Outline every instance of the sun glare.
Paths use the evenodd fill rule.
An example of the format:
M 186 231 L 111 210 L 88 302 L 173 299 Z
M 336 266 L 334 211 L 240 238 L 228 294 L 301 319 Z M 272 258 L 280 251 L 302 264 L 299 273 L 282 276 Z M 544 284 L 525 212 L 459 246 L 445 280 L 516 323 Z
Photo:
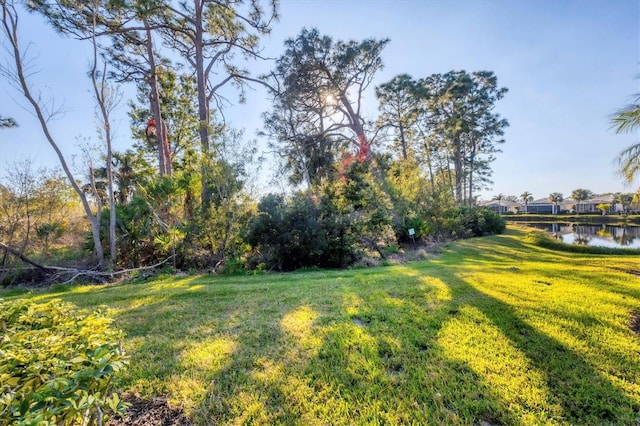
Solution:
M 328 105 L 335 105 L 337 100 L 335 96 L 331 94 L 327 94 L 325 97 L 325 103 Z

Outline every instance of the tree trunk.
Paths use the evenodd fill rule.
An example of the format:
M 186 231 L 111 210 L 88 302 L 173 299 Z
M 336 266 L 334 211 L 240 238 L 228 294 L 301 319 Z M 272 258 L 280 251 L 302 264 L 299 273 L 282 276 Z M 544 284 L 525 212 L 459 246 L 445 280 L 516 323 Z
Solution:
M 471 156 L 469 163 L 468 190 L 468 204 L 470 208 L 473 204 L 473 178 L 474 164 L 474 160 L 475 154 L 472 153 Z
M 102 74 L 102 79 L 98 81 L 97 67 L 98 63 L 98 48 L 95 36 L 96 18 L 94 13 L 93 20 L 93 32 L 92 36 L 93 48 L 93 61 L 91 67 L 91 77 L 93 85 L 94 95 L 99 107 L 101 115 L 107 153 L 106 166 L 107 185 L 109 205 L 109 268 L 111 271 L 117 260 L 116 227 L 116 215 L 114 189 L 113 164 L 112 138 L 110 130 L 110 124 L 109 109 L 107 103 L 113 99 L 108 99 L 106 83 L 105 79 L 106 75 L 106 64 Z M 98 210 L 97 215 L 100 221 L 100 210 Z
M 475 165 L 475 157 L 477 146 L 476 142 L 475 137 L 471 137 L 471 149 L 470 158 L 468 163 L 469 173 L 469 188 L 468 186 L 469 194 L 468 203 L 469 207 L 473 207 L 473 173 Z
M 96 252 L 102 260 L 102 265 L 100 265 L 101 269 L 105 266 L 104 255 L 100 233 L 100 214 L 102 210 L 102 202 L 95 183 L 95 173 L 90 159 L 88 164 L 91 188 L 95 197 L 96 205 L 96 214 L 91 213 L 90 219 L 94 244 L 96 248 Z M 83 195 L 86 200 L 86 196 L 83 191 Z
M 425 138 L 423 142 L 426 156 L 428 173 L 429 173 L 429 178 L 432 194 L 435 194 L 435 178 L 433 168 L 433 159 L 431 147 Z
M 147 23 L 145 23 L 146 33 L 146 47 L 150 71 L 149 79 L 150 93 L 149 98 L 150 104 L 150 108 L 155 124 L 156 134 L 155 134 L 158 153 L 159 165 L 159 172 L 161 177 L 165 175 L 171 175 L 171 166 L 170 157 L 168 154 L 168 139 L 166 133 L 166 127 L 163 122 L 160 107 L 160 101 L 157 76 L 157 66 L 155 62 L 155 55 L 153 49 L 153 43 L 151 31 Z
M 23 57 L 18 44 L 17 21 L 17 15 L 15 9 L 4 1 L 1 3 L 3 11 L 3 25 L 7 38 L 10 43 L 14 62 L 16 67 L 15 72 L 15 80 L 19 85 L 26 99 L 32 106 L 47 140 L 56 153 L 64 172 L 77 195 L 80 197 L 85 213 L 92 225 L 92 229 L 95 246 L 95 250 L 99 267 L 103 268 L 105 263 L 100 236 L 99 222 L 98 218 L 94 216 L 86 196 L 82 191 L 75 179 L 68 166 L 65 158 L 51 134 L 48 127 L 48 117 L 45 117 L 44 113 L 39 103 L 33 96 L 26 80 L 22 59 Z
M 25 205 L 26 227 L 26 231 L 25 236 L 20 252 L 23 253 L 25 252 L 28 245 L 30 239 L 31 229 L 31 218 L 30 199 L 30 195 L 26 193 L 25 198 Z
M 202 0 L 196 0 L 194 10 L 195 14 L 194 18 L 195 26 L 195 67 L 198 97 L 199 137 L 200 135 L 202 161 L 201 159 L 202 188 L 201 197 L 203 206 L 206 210 L 211 200 L 211 194 L 207 179 L 207 172 L 210 148 L 209 143 L 209 108 L 206 90 L 207 83 L 205 73 L 203 50 L 203 37 L 204 29 L 202 28 L 203 8 Z
M 401 147 L 403 160 L 407 160 L 407 145 L 405 137 L 404 128 L 401 124 L 399 127 L 400 137 Z
M 100 223 L 97 217 L 94 216 L 86 196 L 76 181 L 58 145 L 49 131 L 48 120 L 38 102 L 32 95 L 24 73 L 24 69 L 22 61 L 22 54 L 18 46 L 17 31 L 17 18 L 15 14 L 15 10 L 11 11 L 9 6 L 3 1 L 2 6 L 4 14 L 3 21 L 7 37 L 11 45 L 12 52 L 16 67 L 16 72 L 15 77 L 22 90 L 23 94 L 32 107 L 40 124 L 40 126 L 47 140 L 57 155 L 63 170 L 75 192 L 79 196 L 85 213 L 91 224 L 91 229 L 93 233 L 93 238 L 99 268 L 104 268 L 104 255 L 100 238 Z
M 455 195 L 458 205 L 462 205 L 463 201 L 463 191 L 462 187 L 463 179 L 463 162 L 460 136 L 458 134 L 454 139 L 454 160 L 455 182 Z
M 468 196 L 468 206 L 471 207 L 473 206 L 473 171 L 472 167 L 469 171 L 469 177 Z
M 348 114 L 349 126 L 357 136 L 359 149 L 357 156 L 358 160 L 365 162 L 370 162 L 373 158 L 373 154 L 371 150 L 370 144 L 365 134 L 364 129 L 360 120 L 360 116 L 354 111 L 352 105 L 346 97 L 346 95 L 341 95 L 340 98 L 341 102 Z

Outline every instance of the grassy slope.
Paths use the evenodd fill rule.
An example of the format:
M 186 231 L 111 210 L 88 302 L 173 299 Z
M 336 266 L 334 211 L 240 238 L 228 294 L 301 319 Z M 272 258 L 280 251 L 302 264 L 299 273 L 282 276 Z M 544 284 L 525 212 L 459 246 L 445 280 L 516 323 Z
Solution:
M 637 424 L 640 420 L 640 339 L 628 328 L 631 312 L 640 309 L 640 278 L 624 271 L 640 269 L 639 258 L 559 253 L 525 244 L 522 230 L 510 230 L 506 235 L 455 242 L 443 255 L 426 261 L 384 268 L 243 277 L 193 277 L 105 287 L 78 287 L 66 292 L 28 295 L 43 300 L 59 297 L 85 307 L 108 304 L 118 325 L 125 330 L 132 363 L 123 385 L 145 396 L 167 394 L 174 403 L 182 405 L 199 424 L 478 424 L 484 421 L 494 424 Z

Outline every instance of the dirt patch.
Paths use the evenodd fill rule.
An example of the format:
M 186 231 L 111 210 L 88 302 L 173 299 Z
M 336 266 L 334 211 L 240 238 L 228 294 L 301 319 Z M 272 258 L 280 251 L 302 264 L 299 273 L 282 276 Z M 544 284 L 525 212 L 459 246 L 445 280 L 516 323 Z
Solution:
M 632 313 L 630 324 L 630 328 L 640 337 L 640 310 L 637 310 Z
M 370 325 L 371 321 L 369 320 L 364 320 L 358 317 L 353 317 L 352 320 L 353 323 L 360 327 L 366 327 Z
M 428 259 L 429 258 L 440 253 L 442 248 L 443 243 L 429 242 L 418 242 L 415 244 L 403 244 L 398 252 L 388 255 L 388 262 L 396 264 L 403 264 L 409 262 Z
M 118 416 L 110 420 L 107 426 L 191 426 L 191 423 L 181 410 L 170 406 L 166 398 L 155 398 L 152 400 L 143 400 L 133 395 L 123 395 L 123 399 L 132 405 L 127 410 L 124 418 Z

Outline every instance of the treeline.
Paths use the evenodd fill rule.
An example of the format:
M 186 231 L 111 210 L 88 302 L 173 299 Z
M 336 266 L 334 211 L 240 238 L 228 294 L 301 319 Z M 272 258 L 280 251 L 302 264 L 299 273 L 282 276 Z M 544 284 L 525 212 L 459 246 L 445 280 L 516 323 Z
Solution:
M 170 258 L 176 269 L 204 269 L 229 267 L 287 269 L 309 266 L 345 267 L 367 252 L 385 256 L 384 248 L 408 240 L 408 229 L 414 229 L 416 238 L 458 238 L 502 231 L 504 224 L 496 214 L 474 208 L 476 192 L 490 184 L 491 164 L 499 150 L 506 122 L 494 109 L 506 92 L 492 72 L 452 71 L 416 79 L 405 73 L 374 87 L 375 75 L 383 66 L 382 53 L 389 40 L 340 41 L 307 29 L 285 43 L 285 50 L 267 75 L 253 76 L 243 68 L 243 58 L 260 59 L 260 36 L 267 33 L 277 13 L 277 3 L 200 1 L 192 3 L 152 2 L 30 1 L 26 8 L 45 17 L 57 29 L 93 46 L 94 58 L 89 71 L 98 110 L 98 132 L 103 144 L 98 155 L 87 156 L 82 178 L 73 175 L 47 126 L 46 108 L 32 94 L 21 69 L 23 57 L 18 43 L 17 10 L 13 2 L 2 2 L 5 35 L 14 52 L 16 82 L 40 119 L 46 138 L 58 153 L 64 175 L 55 177 L 56 184 L 64 184 L 66 204 L 55 211 L 61 212 L 72 203 L 77 212 L 83 212 L 90 224 L 82 248 L 93 254 L 100 269 L 135 268 Z M 264 113 L 264 132 L 279 167 L 277 178 L 291 189 L 285 194 L 271 193 L 256 199 L 251 190 L 250 170 L 261 153 L 237 131 L 223 124 L 221 87 L 234 84 L 241 92 L 250 84 L 266 86 L 273 107 Z M 20 218 L 10 227 L 2 226 L 0 238 L 25 254 L 46 255 L 68 229 L 63 219 L 37 219 L 51 228 L 47 242 Z M 116 103 L 117 84 L 135 83 L 139 95 L 128 103 L 133 144 L 125 153 L 111 150 L 110 112 Z M 5 181 L 2 187 L 2 208 L 33 211 L 18 183 Z M 375 93 L 379 109 L 378 117 L 364 116 L 365 95 Z M 14 264 L 4 252 L 3 270 Z M 40 201 L 29 189 L 27 199 Z
M 118 258 L 115 269 L 134 268 L 155 264 L 170 258 L 167 264 L 182 270 L 211 270 L 236 272 L 240 270 L 290 270 L 302 267 L 347 267 L 366 255 L 385 259 L 387 248 L 410 242 L 409 229 L 413 229 L 417 240 L 442 240 L 471 237 L 503 232 L 505 224 L 501 217 L 490 210 L 457 206 L 453 203 L 434 204 L 428 201 L 427 182 L 418 176 L 411 180 L 414 168 L 402 170 L 402 161 L 391 161 L 383 168 L 377 163 L 376 173 L 383 177 L 375 177 L 369 163 L 353 162 L 341 174 L 337 171 L 311 194 L 301 190 L 290 195 L 266 194 L 256 201 L 243 191 L 242 181 L 235 180 L 237 190 L 226 198 L 216 191 L 209 209 L 205 211 L 195 195 L 199 189 L 199 180 L 181 170 L 164 177 L 129 175 L 130 181 L 136 181 L 135 190 L 121 185 L 116 193 L 117 241 Z M 44 264 L 78 265 L 79 261 L 91 267 L 90 256 L 95 248 L 80 206 L 69 184 L 57 173 L 38 169 L 38 178 L 25 173 L 0 186 L 1 221 L 0 232 L 1 239 L 28 257 Z M 21 262 L 4 251 L 0 282 L 7 284 L 24 277 L 20 272 Z M 109 209 L 103 207 L 101 225 L 103 243 L 107 244 Z M 84 185 L 88 194 L 103 186 L 103 180 L 95 180 L 93 185 Z

